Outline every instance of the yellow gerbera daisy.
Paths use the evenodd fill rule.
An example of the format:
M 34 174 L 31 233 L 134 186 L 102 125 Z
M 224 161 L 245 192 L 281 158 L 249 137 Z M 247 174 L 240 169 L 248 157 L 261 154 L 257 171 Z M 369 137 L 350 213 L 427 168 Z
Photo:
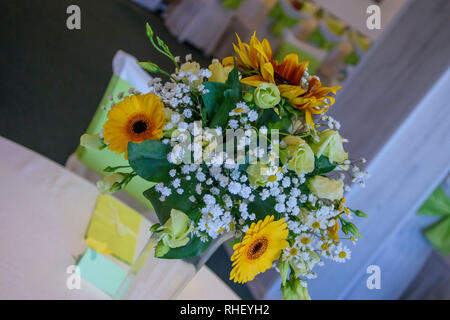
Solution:
M 248 281 L 252 281 L 258 273 L 264 272 L 272 266 L 273 261 L 279 258 L 281 253 L 288 245 L 286 239 L 289 232 L 283 218 L 274 222 L 274 216 L 266 216 L 264 220 L 260 220 L 256 223 L 253 223 L 247 231 L 242 241 L 233 247 L 234 252 L 231 258 L 233 262 L 233 268 L 230 275 L 230 280 L 234 280 L 234 282 L 244 283 Z
M 103 134 L 105 143 L 108 143 L 108 148 L 114 151 L 118 154 L 125 153 L 125 159 L 128 159 L 127 150 L 128 142 L 133 142 L 138 143 L 148 139 L 156 140 L 161 139 L 163 134 L 162 130 L 165 125 L 165 115 L 163 109 L 163 104 L 159 97 L 153 94 L 146 94 L 144 95 L 134 95 L 126 98 L 122 101 L 116 104 L 107 114 L 108 119 L 103 126 L 104 130 Z

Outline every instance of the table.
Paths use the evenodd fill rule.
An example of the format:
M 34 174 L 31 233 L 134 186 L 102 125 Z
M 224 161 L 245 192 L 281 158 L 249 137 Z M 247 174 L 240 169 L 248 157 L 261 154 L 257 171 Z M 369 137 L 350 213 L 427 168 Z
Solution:
M 0 136 L 0 256 L 0 299 L 110 299 L 110 297 L 86 281 L 82 281 L 81 290 L 69 290 L 66 285 L 68 275 L 67 270 L 86 249 L 84 236 L 98 193 L 96 187 L 87 181 L 48 159 Z M 238 299 L 237 295 L 205 265 L 180 295 L 178 299 Z

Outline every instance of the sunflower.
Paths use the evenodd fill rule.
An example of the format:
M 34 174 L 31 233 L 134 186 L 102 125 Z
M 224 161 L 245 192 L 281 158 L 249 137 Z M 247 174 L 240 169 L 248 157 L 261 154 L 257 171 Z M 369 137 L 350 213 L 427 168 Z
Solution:
M 320 114 L 326 112 L 335 100 L 330 94 L 336 95 L 337 90 L 341 87 L 323 87 L 317 77 L 312 77 L 309 81 L 307 90 L 302 87 L 302 78 L 309 64 L 307 61 L 299 62 L 298 54 L 290 54 L 286 55 L 281 63 L 274 59 L 272 49 L 266 38 L 261 42 L 257 39 L 255 33 L 252 36 L 249 44 L 243 43 L 237 35 L 238 46 L 234 45 L 234 49 L 237 56 L 236 59 L 238 65 L 248 76 L 243 78 L 241 82 L 248 85 L 257 87 L 262 83 L 271 83 L 277 85 L 282 97 L 288 98 L 295 108 L 304 110 L 305 114 L 305 121 L 314 129 L 314 124 L 312 118 L 312 114 Z M 228 57 L 223 60 L 223 65 L 232 65 L 234 62 L 233 57 Z
M 341 87 L 323 87 L 320 81 L 317 77 L 312 77 L 309 83 L 307 91 L 299 86 L 293 86 L 289 85 L 279 86 L 280 94 L 285 97 L 288 98 L 292 105 L 297 109 L 303 110 L 305 114 L 305 121 L 314 129 L 314 123 L 312 118 L 312 114 L 322 114 L 328 111 L 329 107 L 333 105 L 335 101 L 335 98 L 329 94 L 335 95 Z
M 266 216 L 265 220 L 260 220 L 256 223 L 253 223 L 247 231 L 242 241 L 233 247 L 234 252 L 231 258 L 233 262 L 233 268 L 230 275 L 230 280 L 234 280 L 234 282 L 244 283 L 248 281 L 252 281 L 257 274 L 265 271 L 271 267 L 274 260 L 278 259 L 281 253 L 288 245 L 286 239 L 289 232 L 283 218 L 274 222 L 274 216 Z
M 118 154 L 125 153 L 125 159 L 128 159 L 127 150 L 128 142 L 133 142 L 138 143 L 148 139 L 156 140 L 161 139 L 163 134 L 162 130 L 165 124 L 165 115 L 163 109 L 163 103 L 155 94 L 146 94 L 144 95 L 134 95 L 126 98 L 122 101 L 116 104 L 107 114 L 108 119 L 103 126 L 104 130 L 103 134 L 105 143 L 108 143 L 108 148 L 114 151 Z

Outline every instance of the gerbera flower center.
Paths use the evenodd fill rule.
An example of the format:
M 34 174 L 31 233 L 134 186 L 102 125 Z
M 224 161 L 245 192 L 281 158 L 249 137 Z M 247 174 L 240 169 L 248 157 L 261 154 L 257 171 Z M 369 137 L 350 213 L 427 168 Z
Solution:
M 147 129 L 147 124 L 146 122 L 142 120 L 138 120 L 132 125 L 132 129 L 134 133 L 139 134 L 143 132 Z
M 151 135 L 152 127 L 152 123 L 148 116 L 140 113 L 133 116 L 128 120 L 127 125 L 127 131 L 131 141 L 139 141 L 148 138 L 147 136 Z
M 247 256 L 250 260 L 254 260 L 260 257 L 266 250 L 268 246 L 268 242 L 267 238 L 263 237 L 261 237 L 253 242 L 250 246 L 249 250 L 247 252 Z

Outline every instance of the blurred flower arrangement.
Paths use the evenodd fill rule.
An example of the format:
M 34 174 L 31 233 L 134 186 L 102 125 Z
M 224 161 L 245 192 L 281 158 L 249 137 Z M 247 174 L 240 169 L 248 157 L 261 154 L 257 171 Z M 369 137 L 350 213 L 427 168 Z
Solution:
M 354 216 L 365 217 L 364 212 L 346 207 L 344 192 L 350 190 L 350 181 L 364 185 L 364 179 L 368 174 L 357 167 L 365 159 L 350 161 L 343 147 L 344 140 L 339 133 L 340 123 L 325 114 L 333 104 L 339 87 L 323 87 L 318 77 L 308 74 L 308 62 L 301 62 L 296 54 L 287 55 L 281 62 L 275 60 L 269 43 L 265 38 L 262 42 L 253 35 L 249 43 L 243 43 L 238 36 L 234 55 L 220 61 L 214 60 L 208 68 L 203 68 L 188 55 L 182 65 L 178 57 L 174 57 L 164 42 L 153 34 L 151 27 L 147 23 L 147 35 L 155 49 L 170 59 L 176 68 L 171 74 L 150 62 L 139 62 L 140 66 L 149 72 L 163 75 L 169 79 L 165 82 L 156 76 L 149 83 L 150 93 L 144 94 L 131 89 L 128 96 L 121 95 L 118 102 L 112 105 L 102 132 L 95 136 L 85 135 L 81 138 L 81 144 L 87 147 L 99 149 L 107 148 L 123 155 L 129 161 L 129 167 L 106 167 L 108 175 L 97 185 L 102 192 L 113 192 L 122 188 L 135 177 L 139 176 L 149 181 L 149 188 L 143 192 L 152 204 L 160 222 L 150 229 L 159 239 L 155 248 L 155 256 L 164 259 L 182 259 L 198 255 L 207 249 L 215 238 L 233 239 L 232 269 L 230 279 L 240 283 L 251 281 L 260 273 L 274 267 L 281 273 L 283 299 L 309 299 L 306 280 L 316 277 L 314 268 L 323 264 L 325 259 L 341 262 L 349 260 L 352 253 L 343 241 L 354 242 L 361 237 L 356 226 L 350 221 Z

